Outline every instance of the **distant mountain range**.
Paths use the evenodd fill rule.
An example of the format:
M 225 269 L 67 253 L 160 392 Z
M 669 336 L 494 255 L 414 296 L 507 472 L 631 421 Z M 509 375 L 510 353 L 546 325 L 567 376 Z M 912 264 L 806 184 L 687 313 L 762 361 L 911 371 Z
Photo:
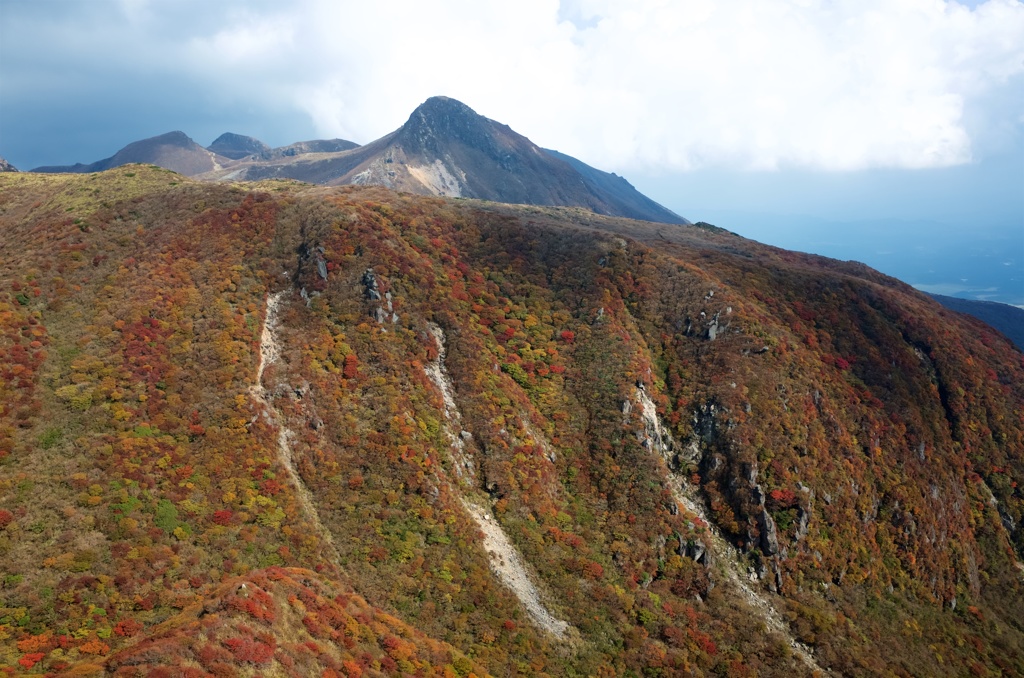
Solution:
M 12 165 L 7 161 L 4 158 L 0 157 L 0 172 L 16 172 L 19 170 Z
M 507 126 L 479 115 L 462 103 L 446 97 L 433 97 L 417 108 L 401 128 L 364 146 L 342 139 L 305 141 L 274 149 L 252 137 L 231 133 L 223 134 L 205 149 L 179 130 L 130 144 L 109 158 L 86 164 L 38 167 L 33 172 L 97 172 L 130 163 L 153 164 L 204 180 L 255 180 L 281 178 L 330 185 L 378 185 L 415 194 L 474 198 L 514 204 L 585 207 L 599 214 L 683 225 L 690 222 L 640 193 L 622 177 L 596 169 L 570 156 L 541 148 Z

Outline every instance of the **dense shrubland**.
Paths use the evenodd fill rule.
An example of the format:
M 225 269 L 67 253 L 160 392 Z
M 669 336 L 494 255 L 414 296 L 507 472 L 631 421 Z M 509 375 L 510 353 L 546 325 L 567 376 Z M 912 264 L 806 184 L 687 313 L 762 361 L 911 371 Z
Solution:
M 714 228 L 653 226 L 572 211 L 485 205 L 393 194 L 382 189 L 322 189 L 282 183 L 242 186 L 196 184 L 164 170 L 134 166 L 93 176 L 3 176 L 0 194 L 0 663 L 15 672 L 100 667 L 128 676 L 175 665 L 204 674 L 375 675 L 379 674 L 786 675 L 807 670 L 780 634 L 770 632 L 716 563 L 696 562 L 691 545 L 707 539 L 704 524 L 677 504 L 668 486 L 670 473 L 700 487 L 716 524 L 819 664 L 849 674 L 942 675 L 1024 673 L 1020 561 L 1024 552 L 1024 358 L 996 335 L 868 268 L 768 249 Z M 493 574 L 461 494 L 486 504 L 534 571 L 550 609 L 580 632 L 567 643 L 542 634 Z M 443 401 L 423 368 L 439 355 L 429 324 L 441 327 L 473 474 L 459 474 L 448 449 Z M 268 294 L 280 292 L 279 358 L 262 377 L 280 422 L 252 397 Z M 642 386 L 680 446 L 666 461 L 647 444 L 635 393 Z M 307 513 L 280 458 L 279 427 L 287 426 L 294 463 L 330 540 Z

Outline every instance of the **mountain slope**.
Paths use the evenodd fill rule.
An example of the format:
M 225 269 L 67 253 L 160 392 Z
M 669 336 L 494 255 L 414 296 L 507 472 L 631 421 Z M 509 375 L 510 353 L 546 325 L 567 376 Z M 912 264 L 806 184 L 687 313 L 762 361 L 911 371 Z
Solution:
M 572 157 L 554 150 L 543 149 L 545 152 L 568 164 L 579 173 L 590 192 L 595 195 L 600 195 L 607 207 L 595 212 L 668 223 L 680 223 L 665 216 L 665 209 L 654 201 L 641 194 L 625 179 L 613 173 L 607 173 L 592 167 Z M 683 223 L 690 223 L 684 219 Z
M 182 132 L 175 131 L 129 144 L 111 157 L 87 165 L 79 163 L 71 166 L 47 166 L 35 168 L 32 172 L 49 173 L 82 173 L 97 172 L 131 163 L 153 164 L 189 176 L 212 171 L 220 168 L 222 164 L 228 163 L 229 159 L 203 148 Z
M 209 672 L 325 674 L 662 675 L 810 675 L 818 668 L 841 675 L 1011 675 L 1024 673 L 1021 560 L 1024 549 L 1024 362 L 1011 345 L 897 281 L 858 265 L 776 250 L 715 229 L 636 222 L 581 210 L 447 200 L 363 187 L 199 183 L 156 168 L 131 166 L 89 176 L 13 174 L 0 177 L 0 658 L 14 672 L 185 666 Z
M 1024 309 L 1009 305 L 996 302 L 964 299 L 935 294 L 930 294 L 930 296 L 949 309 L 970 315 L 978 319 L 1001 332 L 1015 344 L 1024 353 Z
M 0 172 L 16 172 L 19 170 L 12 165 L 7 161 L 4 158 L 0 157 Z

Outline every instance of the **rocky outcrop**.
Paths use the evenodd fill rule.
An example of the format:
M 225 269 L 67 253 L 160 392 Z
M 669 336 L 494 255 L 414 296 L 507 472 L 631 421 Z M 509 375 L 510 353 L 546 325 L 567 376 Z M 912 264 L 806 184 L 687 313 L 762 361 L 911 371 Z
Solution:
M 399 320 L 399 315 L 395 312 L 393 297 L 391 291 L 385 291 L 382 296 L 380 282 L 371 267 L 364 272 L 362 279 L 365 297 L 370 301 L 375 303 L 371 304 L 370 314 L 380 325 L 388 321 L 395 325 Z M 324 277 L 326 277 L 326 269 L 324 269 Z
M 774 556 L 780 553 L 777 530 L 775 522 L 766 509 L 762 506 L 760 513 L 757 518 L 757 522 L 760 533 L 760 538 L 759 545 L 764 554 L 770 556 Z
M 695 450 L 699 453 L 698 440 L 705 444 L 716 441 L 717 433 L 714 414 L 717 406 L 708 402 L 695 413 L 694 429 L 695 439 L 690 446 L 683 448 L 676 444 L 669 430 L 658 417 L 656 407 L 642 383 L 638 381 L 635 396 L 644 420 L 645 446 L 660 453 L 673 468 L 669 475 L 669 487 L 676 501 L 706 526 L 704 539 L 687 539 L 677 534 L 679 556 L 690 558 L 708 568 L 709 572 L 721 573 L 729 584 L 738 590 L 751 608 L 764 622 L 767 628 L 782 635 L 791 649 L 813 671 L 823 675 L 827 673 L 816 661 L 810 648 L 797 640 L 766 594 L 750 585 L 768 574 L 763 563 L 760 571 L 743 572 L 745 560 L 737 549 L 725 539 L 708 511 L 698 489 L 678 469 L 679 456 L 672 451 L 680 449 Z M 759 516 L 761 550 L 770 557 L 779 552 L 777 529 L 773 520 L 763 505 L 763 493 L 756 481 L 756 465 L 747 469 L 746 481 L 761 498 L 761 508 Z M 782 589 L 782 571 L 774 557 L 769 564 L 773 576 L 770 583 L 774 593 Z M 627 418 L 633 407 L 624 405 L 622 409 Z M 713 463 L 721 463 L 722 456 L 712 456 Z

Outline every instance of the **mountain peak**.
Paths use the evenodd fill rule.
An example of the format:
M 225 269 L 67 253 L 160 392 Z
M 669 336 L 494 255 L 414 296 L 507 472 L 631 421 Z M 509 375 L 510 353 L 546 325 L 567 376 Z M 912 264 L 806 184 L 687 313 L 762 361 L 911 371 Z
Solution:
M 175 146 L 183 148 L 190 148 L 196 143 L 188 135 L 181 131 L 176 130 L 134 143 L 142 144 Z
M 110 160 L 118 159 L 115 164 L 126 162 L 153 162 L 142 156 L 153 153 L 155 149 L 181 149 L 192 150 L 196 148 L 201 148 L 195 141 L 182 131 L 176 130 L 130 143 L 115 154 Z
M 413 115 L 420 113 L 425 115 L 450 114 L 454 113 L 462 115 L 476 116 L 478 115 L 475 111 L 465 104 L 453 98 L 445 96 L 434 96 L 429 98 L 413 111 Z
M 428 99 L 414 110 L 399 132 L 406 150 L 414 152 L 436 153 L 445 142 L 455 140 L 483 150 L 493 144 L 492 134 L 488 134 L 489 128 L 498 124 L 480 115 L 460 101 L 445 96 L 436 96 Z
M 270 152 L 271 148 L 259 140 L 250 136 L 227 132 L 219 136 L 207 149 L 208 150 L 228 158 L 237 160 L 249 156 L 267 157 Z

